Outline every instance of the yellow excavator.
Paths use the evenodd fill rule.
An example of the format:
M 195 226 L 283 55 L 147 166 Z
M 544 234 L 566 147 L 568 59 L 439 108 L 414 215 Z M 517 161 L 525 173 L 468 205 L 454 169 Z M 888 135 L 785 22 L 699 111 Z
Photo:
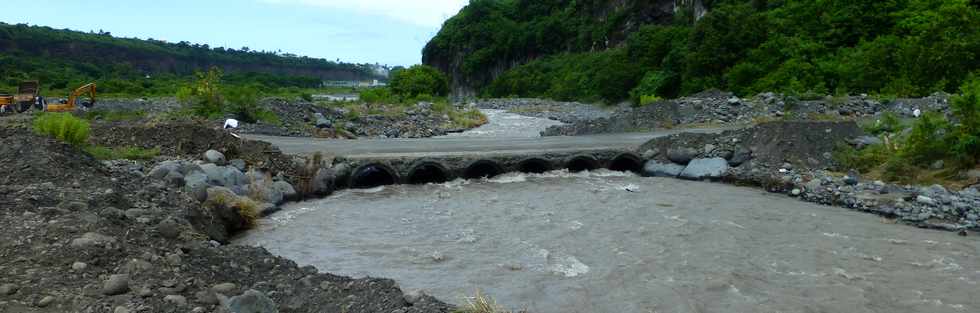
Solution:
M 74 111 L 77 105 L 80 105 L 85 108 L 91 108 L 96 102 L 96 83 L 89 83 L 76 89 L 70 94 L 68 99 L 60 101 L 56 104 L 48 104 L 44 110 L 48 112 L 67 112 Z M 79 98 L 86 95 L 87 95 L 89 99 L 79 102 Z

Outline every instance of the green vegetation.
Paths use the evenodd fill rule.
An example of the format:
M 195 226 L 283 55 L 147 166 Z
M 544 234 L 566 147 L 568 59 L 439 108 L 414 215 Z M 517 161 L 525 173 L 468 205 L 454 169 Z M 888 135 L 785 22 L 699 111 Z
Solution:
M 714 88 L 733 91 L 744 96 L 772 90 L 797 96 L 858 93 L 881 94 L 890 96 L 922 96 L 937 91 L 955 92 L 970 73 L 980 71 L 980 4 L 970 0 L 769 0 L 729 0 L 703 1 L 711 10 L 695 23 L 688 10 L 682 10 L 674 17 L 655 21 L 663 24 L 634 27 L 638 22 L 651 21 L 643 16 L 655 11 L 656 1 L 629 1 L 614 7 L 605 1 L 516 0 L 474 0 L 459 14 L 446 22 L 442 30 L 423 50 L 426 64 L 444 64 L 461 57 L 457 70 L 464 76 L 459 79 L 477 87 L 485 97 L 546 97 L 561 100 L 596 100 L 612 103 L 628 99 L 640 104 L 642 96 L 676 97 Z M 489 74 L 521 62 L 492 81 Z M 597 17 L 596 12 L 608 12 Z
M 50 97 L 66 97 L 70 90 L 89 82 L 97 82 L 101 96 L 140 97 L 173 95 L 181 84 L 193 76 L 195 71 L 206 70 L 200 64 L 208 64 L 227 69 L 236 69 L 224 77 L 227 85 L 254 85 L 264 93 L 286 92 L 290 89 L 318 88 L 322 81 L 321 76 L 329 80 L 379 79 L 368 65 L 337 63 L 325 60 L 272 52 L 254 51 L 246 47 L 235 49 L 182 42 L 174 43 L 151 39 L 144 40 L 114 37 L 108 32 L 89 33 L 20 24 L 14 25 L 0 23 L 0 92 L 12 92 L 20 81 L 39 80 L 43 95 Z M 293 73 L 308 73 L 301 76 Z
M 43 113 L 34 118 L 33 125 L 33 129 L 37 134 L 51 137 L 68 144 L 75 146 L 82 146 L 86 144 L 90 130 L 90 126 L 88 121 L 76 117 L 68 113 Z
M 946 168 L 950 170 L 970 169 L 976 166 L 980 160 L 980 77 L 973 76 L 964 83 L 960 90 L 961 94 L 952 98 L 953 117 L 948 121 L 944 116 L 931 112 L 926 113 L 915 121 L 907 133 L 898 118 L 885 116 L 872 130 L 883 138 L 884 144 L 870 146 L 861 150 L 845 147 L 839 148 L 835 155 L 838 162 L 845 168 L 868 172 L 879 170 L 885 179 L 907 182 L 916 182 L 934 162 L 942 160 Z M 935 175 L 926 175 L 928 179 L 936 179 Z M 949 176 L 953 172 L 944 172 L 940 175 Z
M 96 146 L 89 146 L 83 149 L 97 159 L 102 160 L 115 160 L 119 159 L 134 160 L 151 160 L 161 154 L 159 148 L 146 149 L 139 147 L 115 147 L 115 148 Z
M 90 132 L 90 126 L 87 119 L 80 118 L 68 113 L 42 113 L 35 117 L 33 121 L 33 126 L 34 130 L 37 134 L 51 137 L 63 142 L 83 149 L 97 159 L 102 160 L 128 159 L 131 160 L 149 160 L 159 155 L 160 151 L 158 148 L 148 149 L 137 147 L 119 147 L 113 148 L 89 145 L 87 142 Z
M 229 116 L 248 123 L 260 121 L 270 124 L 277 125 L 281 123 L 275 114 L 264 109 L 259 106 L 259 93 L 258 88 L 251 86 L 223 86 L 222 73 L 220 69 L 213 67 L 207 72 L 198 72 L 196 81 L 180 88 L 177 93 L 178 100 L 185 105 L 187 111 L 194 116 L 211 119 Z
M 456 313 L 508 313 L 512 312 L 499 305 L 494 299 L 489 296 L 477 291 L 474 297 L 466 299 L 466 304 L 457 308 L 452 312 Z
M 448 81 L 445 75 L 433 67 L 425 65 L 416 65 L 406 69 L 397 71 L 393 76 L 390 82 L 390 86 L 392 93 L 403 97 L 414 98 L 421 96 L 435 96 L 439 97 L 446 96 L 449 92 L 449 88 Z

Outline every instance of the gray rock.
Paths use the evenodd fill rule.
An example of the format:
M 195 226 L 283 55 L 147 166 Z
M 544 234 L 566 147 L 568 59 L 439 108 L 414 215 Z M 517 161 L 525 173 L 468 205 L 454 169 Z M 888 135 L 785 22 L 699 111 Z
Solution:
M 843 178 L 843 182 L 847 185 L 852 186 L 857 185 L 859 182 L 859 178 L 855 175 L 848 175 Z
M 131 313 L 131 310 L 128 308 L 124 306 L 117 306 L 116 308 L 115 306 L 113 313 Z
M 12 295 L 16 293 L 19 289 L 20 288 L 16 285 L 9 283 L 4 284 L 0 285 L 0 295 L 5 296 Z
M 945 164 L 943 160 L 937 160 L 931 164 L 930 168 L 934 170 L 940 170 L 944 168 L 945 166 Z
M 225 165 L 226 163 L 225 155 L 215 150 L 209 150 L 204 153 L 204 160 L 210 163 L 212 163 L 218 165 Z
M 325 196 L 329 195 L 334 191 L 335 181 L 335 176 L 333 170 L 329 169 L 320 168 L 314 176 L 312 183 L 312 188 L 311 192 L 316 196 Z
M 684 170 L 685 166 L 672 163 L 662 163 L 658 161 L 654 160 L 649 160 L 644 166 L 644 174 L 648 176 L 657 177 L 671 177 L 675 178 L 679 176 L 682 171 Z
M 735 167 L 739 166 L 752 159 L 752 154 L 751 150 L 744 148 L 739 147 L 733 154 L 729 161 L 730 166 L 734 166 Z
M 180 187 L 184 186 L 185 182 L 184 175 L 178 171 L 171 171 L 162 179 L 171 186 Z
M 883 140 L 878 137 L 874 136 L 860 136 L 850 141 L 857 149 L 861 149 L 868 146 L 875 145 L 883 144 Z
M 207 190 L 209 186 L 208 181 L 208 176 L 202 172 L 193 172 L 185 177 L 185 183 L 184 190 L 191 195 L 191 197 L 197 200 L 202 202 L 206 199 L 207 195 Z
M 229 165 L 239 170 L 239 171 L 244 173 L 247 169 L 245 160 L 239 159 L 232 159 L 234 160 L 229 161 Z
M 90 233 L 85 233 L 82 237 L 74 239 L 71 243 L 71 247 L 82 248 L 94 246 L 102 246 L 111 245 L 116 243 L 116 238 L 96 233 Z
M 721 177 L 729 168 L 727 161 L 721 158 L 709 158 L 707 159 L 698 159 L 692 160 L 688 166 L 683 170 L 679 176 L 680 178 L 692 180 L 717 179 Z
M 177 171 L 180 167 L 180 163 L 176 161 L 165 161 L 158 164 L 149 172 L 148 176 L 157 179 L 162 179 L 168 174 L 173 171 Z
M 156 227 L 157 231 L 162 237 L 166 238 L 173 239 L 178 237 L 180 233 L 180 224 L 175 220 L 171 218 L 167 218 L 160 222 Z
M 241 295 L 230 298 L 227 304 L 227 311 L 234 313 L 279 313 L 276 304 L 263 293 L 255 290 L 249 290 Z
M 81 271 L 86 269 L 87 268 L 87 264 L 83 262 L 74 262 L 71 267 L 73 271 Z
M 792 189 L 790 194 L 795 197 L 796 196 L 800 196 L 802 194 L 802 190 L 798 188 L 793 188 L 795 189 Z
M 413 291 L 406 292 L 402 295 L 406 303 L 413 304 L 417 303 L 423 299 L 426 295 L 423 291 L 417 290 L 411 290 Z
M 79 201 L 70 201 L 59 204 L 59 207 L 65 210 L 73 212 L 80 212 L 87 211 L 89 207 L 87 203 Z
M 211 287 L 211 290 L 219 294 L 228 295 L 232 293 L 237 289 L 237 285 L 233 283 L 221 283 L 215 285 Z
M 274 204 L 279 204 L 283 203 L 284 195 L 279 189 L 273 188 L 274 183 L 263 180 L 262 181 L 254 182 L 248 186 L 250 191 L 249 194 L 258 201 L 271 203 Z
M 685 165 L 689 164 L 692 160 L 697 154 L 696 150 L 689 148 L 684 147 L 680 148 L 672 148 L 668 150 L 667 156 L 670 161 L 679 164 Z
M 126 293 L 130 290 L 129 285 L 130 280 L 129 275 L 125 274 L 116 274 L 110 276 L 108 280 L 104 283 L 102 291 L 104 295 L 117 295 Z
M 47 307 L 54 303 L 56 299 L 55 297 L 49 295 L 44 297 L 39 301 L 38 300 L 37 306 L 42 308 Z
M 224 168 L 222 175 L 222 181 L 225 185 L 222 186 L 236 186 L 245 185 L 248 183 L 248 179 L 245 174 L 233 166 L 229 166 Z
M 200 166 L 200 165 L 194 163 L 183 161 L 182 161 L 179 166 L 178 171 L 182 174 L 186 176 L 191 174 L 192 173 L 203 173 L 203 171 Z
M 291 201 L 298 200 L 299 196 L 297 192 L 293 186 L 287 182 L 283 181 L 275 181 L 271 187 L 283 195 L 283 201 Z M 280 203 L 274 203 L 277 204 L 282 204 Z
M 180 295 L 168 295 L 164 297 L 164 302 L 170 303 L 179 307 L 183 307 L 187 305 L 187 301 L 186 298 Z
M 195 293 L 195 301 L 200 304 L 211 305 L 217 304 L 220 302 L 214 292 L 209 290 L 199 291 Z
M 936 201 L 929 197 L 920 195 L 916 197 L 916 202 L 927 205 L 932 206 L 936 205 Z
M 643 158 L 646 159 L 652 159 L 656 157 L 659 153 L 658 151 L 651 149 L 647 149 L 642 155 Z

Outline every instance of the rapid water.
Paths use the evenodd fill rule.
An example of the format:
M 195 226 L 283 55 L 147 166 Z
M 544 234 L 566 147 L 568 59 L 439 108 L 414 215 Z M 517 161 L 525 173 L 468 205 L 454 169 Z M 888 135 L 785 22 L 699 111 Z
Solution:
M 551 126 L 562 125 L 563 123 L 547 119 L 524 116 L 508 112 L 504 110 L 480 109 L 486 115 L 489 122 L 486 124 L 474 129 L 459 133 L 452 133 L 442 137 L 480 137 L 503 138 L 527 138 L 540 137 L 540 133 Z
M 444 184 L 419 186 L 391 186 L 367 190 L 350 190 L 322 200 L 290 205 L 238 240 L 238 244 L 263 246 L 272 252 L 330 273 L 393 278 L 406 290 L 422 290 L 445 301 L 460 304 L 479 289 L 507 307 L 541 313 L 566 312 L 980 312 L 980 259 L 978 238 L 896 225 L 879 217 L 838 208 L 815 205 L 753 189 L 717 184 L 642 177 L 610 172 L 575 174 L 555 172 L 538 175 L 511 174 L 485 181 L 456 181 Z

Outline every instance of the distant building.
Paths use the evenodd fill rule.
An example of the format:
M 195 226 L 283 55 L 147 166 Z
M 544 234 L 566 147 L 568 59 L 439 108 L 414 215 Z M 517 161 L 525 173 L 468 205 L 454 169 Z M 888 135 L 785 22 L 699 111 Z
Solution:
M 339 101 L 343 102 L 354 101 L 359 101 L 359 95 L 355 94 L 327 94 L 325 95 L 313 95 L 314 100 L 331 101 Z

